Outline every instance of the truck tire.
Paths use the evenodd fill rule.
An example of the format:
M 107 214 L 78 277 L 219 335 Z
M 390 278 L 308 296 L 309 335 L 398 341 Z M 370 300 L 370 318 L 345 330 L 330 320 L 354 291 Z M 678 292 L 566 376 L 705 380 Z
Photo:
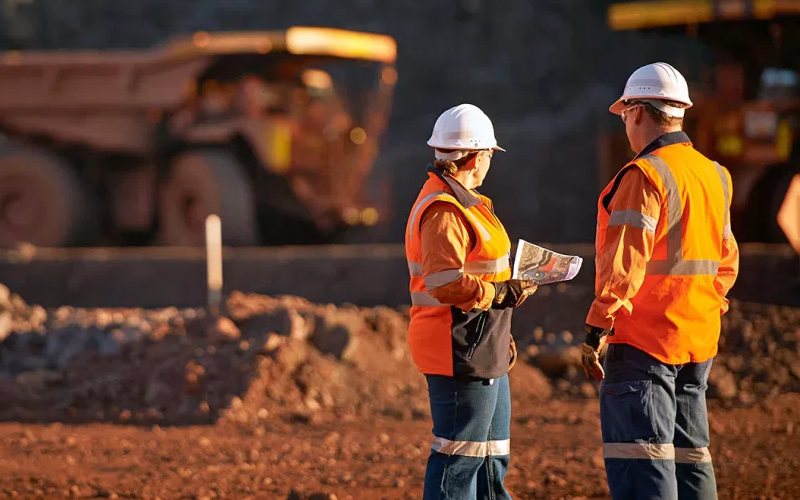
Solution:
M 190 151 L 177 156 L 172 163 L 170 171 L 159 193 L 159 243 L 171 246 L 202 246 L 205 240 L 205 218 L 211 214 L 217 214 L 221 217 L 223 244 L 234 246 L 246 246 L 258 244 L 258 237 L 253 190 L 252 185 L 239 162 L 227 151 L 210 149 Z
M 9 247 L 26 242 L 39 246 L 56 247 L 77 243 L 85 219 L 87 205 L 84 191 L 77 173 L 63 160 L 51 152 L 31 147 L 11 146 L 0 150 L 0 247 Z

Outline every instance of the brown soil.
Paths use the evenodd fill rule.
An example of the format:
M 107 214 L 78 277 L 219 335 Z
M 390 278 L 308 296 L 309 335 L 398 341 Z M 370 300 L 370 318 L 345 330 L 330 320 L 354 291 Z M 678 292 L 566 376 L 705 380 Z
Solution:
M 419 498 L 430 436 L 430 424 L 423 420 L 405 421 L 384 417 L 365 417 L 343 422 L 326 422 L 317 424 L 278 422 L 248 430 L 226 425 L 171 428 L 93 424 L 76 426 L 8 423 L 0 425 L 0 496 L 27 498 L 81 497 L 86 498 L 293 498 L 346 499 Z M 544 404 L 515 404 L 512 431 L 512 465 L 506 482 L 517 498 L 607 498 L 600 448 L 597 404 L 593 401 L 551 401 Z M 720 498 L 732 499 L 771 498 L 792 499 L 800 494 L 800 450 L 796 447 L 800 415 L 800 394 L 785 394 L 751 407 L 728 410 L 712 407 L 712 453 L 715 460 Z
M 31 498 L 77 497 L 312 498 L 418 498 L 430 439 L 430 424 L 424 380 L 411 363 L 405 341 L 406 313 L 388 308 L 365 308 L 313 304 L 301 298 L 232 294 L 223 317 L 211 317 L 197 309 L 138 310 L 45 309 L 29 305 L 0 288 L 0 419 L 10 423 L 0 424 L 0 496 Z M 710 379 L 712 442 L 721 498 L 800 498 L 798 431 L 800 424 L 800 372 L 795 361 L 800 353 L 800 309 L 734 302 L 725 320 L 721 350 Z M 561 303 L 538 329 L 518 333 L 522 359 L 512 371 L 513 459 L 507 482 L 518 498 L 574 498 L 607 496 L 600 447 L 596 386 L 582 379 L 575 350 L 581 339 L 568 331 L 551 332 L 549 323 L 570 309 Z

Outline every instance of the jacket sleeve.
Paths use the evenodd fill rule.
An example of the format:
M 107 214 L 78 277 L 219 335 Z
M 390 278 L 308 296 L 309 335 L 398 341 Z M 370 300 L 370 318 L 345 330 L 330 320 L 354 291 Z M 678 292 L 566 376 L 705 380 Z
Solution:
M 721 304 L 721 314 L 725 314 L 729 308 L 729 300 L 725 297 L 729 291 L 733 286 L 738 275 L 739 265 L 739 253 L 738 246 L 729 224 L 726 224 L 723 234 L 721 261 L 714 283 L 715 289 L 720 296 Z M 728 185 L 732 186 L 729 174 L 725 174 L 728 176 Z M 726 220 L 730 220 L 729 211 Z M 732 200 L 732 192 L 728 195 Z
M 615 317 L 621 309 L 632 311 L 633 306 L 631 300 L 639 290 L 644 280 L 647 262 L 651 259 L 653 250 L 655 229 L 659 219 L 661 208 L 660 197 L 656 189 L 638 168 L 631 168 L 624 174 L 612 199 L 608 204 L 609 220 L 603 247 L 597 249 L 596 268 L 595 299 L 592 304 L 586 319 L 587 324 L 609 330 L 613 327 Z
M 421 216 L 420 239 L 422 254 L 422 272 L 426 286 L 431 295 L 440 302 L 453 305 L 465 311 L 475 309 L 489 309 L 494 298 L 495 290 L 492 284 L 472 275 L 464 273 L 464 262 L 474 240 L 467 222 L 457 208 L 446 202 L 434 202 Z

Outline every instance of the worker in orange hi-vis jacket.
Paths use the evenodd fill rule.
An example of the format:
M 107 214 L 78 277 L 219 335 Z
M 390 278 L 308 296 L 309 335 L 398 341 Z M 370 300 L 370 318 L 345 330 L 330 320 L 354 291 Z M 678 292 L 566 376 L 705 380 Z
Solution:
M 488 173 L 494 151 L 504 151 L 497 145 L 491 120 L 477 106 L 462 104 L 446 111 L 437 119 L 428 145 L 434 148 L 435 161 L 428 169 L 427 178 L 409 214 L 405 243 L 410 276 L 411 303 L 409 330 L 410 351 L 417 367 L 427 378 L 434 435 L 425 476 L 423 499 L 466 499 L 482 498 L 510 499 L 503 483 L 510 459 L 510 394 L 507 374 L 516 357 L 510 330 L 512 309 L 522 304 L 537 288 L 532 281 L 511 279 L 510 240 L 489 199 L 476 191 Z
M 601 423 L 607 479 L 613 499 L 661 499 L 716 498 L 716 485 L 710 450 L 705 390 L 712 359 L 716 355 L 722 316 L 729 308 L 726 296 L 738 274 L 738 248 L 730 227 L 731 179 L 726 169 L 698 152 L 682 129 L 684 111 L 692 105 L 685 78 L 669 64 L 653 63 L 638 69 L 630 76 L 622 97 L 612 104 L 610 111 L 621 116 L 635 158 L 624 166 L 599 197 L 596 243 L 596 297 L 586 318 L 587 339 L 582 346 L 584 369 L 588 377 L 603 381 L 600 388 Z M 604 368 L 599 363 L 599 353 L 608 344 Z

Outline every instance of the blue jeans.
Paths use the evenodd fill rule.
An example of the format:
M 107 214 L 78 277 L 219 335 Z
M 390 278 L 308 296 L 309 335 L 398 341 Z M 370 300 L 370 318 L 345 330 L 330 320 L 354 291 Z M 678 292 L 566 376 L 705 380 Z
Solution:
M 606 378 L 600 388 L 600 413 L 606 471 L 611 494 L 614 499 L 717 499 L 714 471 L 709 450 L 709 433 L 705 393 L 712 360 L 681 365 L 668 365 L 627 344 L 610 344 L 605 362 Z
M 451 377 L 427 375 L 434 438 L 427 466 L 424 487 L 424 500 L 445 499 L 511 499 L 503 483 L 509 463 L 510 443 L 510 394 L 507 374 L 492 381 L 477 379 L 458 379 Z

